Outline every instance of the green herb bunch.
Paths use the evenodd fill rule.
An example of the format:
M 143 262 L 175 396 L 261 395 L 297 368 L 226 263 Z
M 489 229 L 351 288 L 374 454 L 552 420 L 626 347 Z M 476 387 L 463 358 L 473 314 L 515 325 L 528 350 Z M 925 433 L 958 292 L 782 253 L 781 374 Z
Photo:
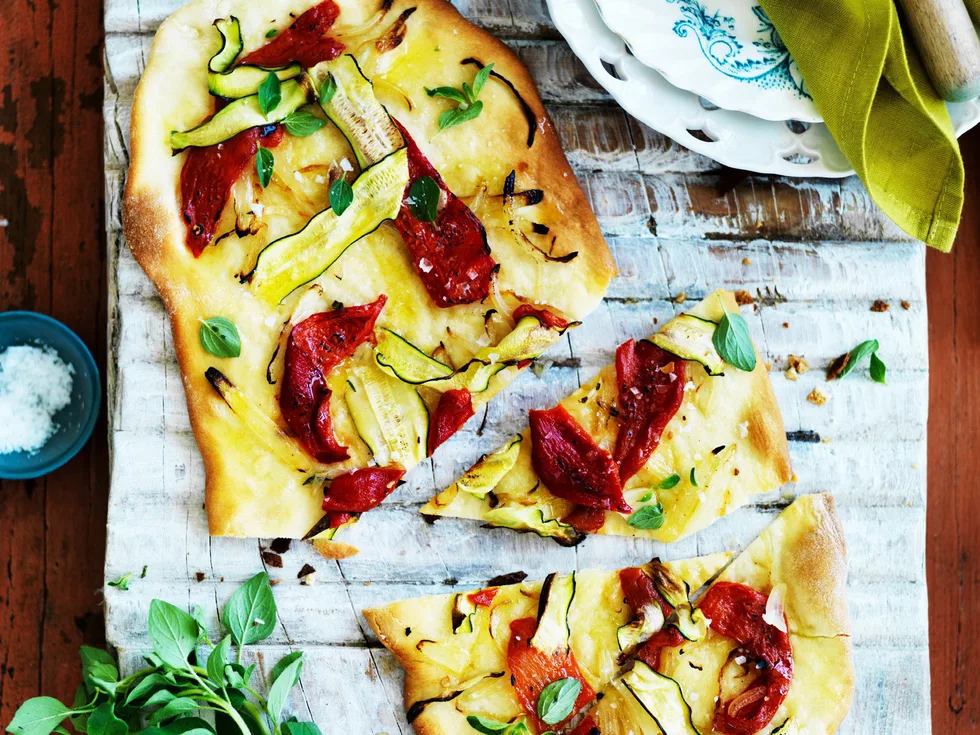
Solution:
M 123 679 L 111 653 L 84 645 L 80 651 L 83 683 L 78 687 L 72 707 L 45 696 L 30 699 L 18 709 L 6 730 L 13 735 L 69 735 L 62 724 L 69 719 L 76 732 L 92 735 L 317 735 L 321 732 L 313 722 L 300 722 L 294 717 L 282 720 L 283 708 L 291 689 L 298 683 L 303 660 L 302 652 L 289 653 L 272 670 L 267 696 L 260 696 L 252 682 L 255 665 L 243 666 L 243 647 L 268 638 L 277 623 L 277 609 L 267 573 L 261 572 L 237 590 L 225 606 L 220 620 L 227 633 L 216 645 L 210 641 L 199 607 L 191 614 L 167 602 L 154 599 L 149 607 L 148 628 L 153 650 L 144 657 L 148 665 Z M 213 712 L 213 725 L 200 716 L 202 712 Z M 230 660 L 233 645 L 238 648 L 235 660 Z

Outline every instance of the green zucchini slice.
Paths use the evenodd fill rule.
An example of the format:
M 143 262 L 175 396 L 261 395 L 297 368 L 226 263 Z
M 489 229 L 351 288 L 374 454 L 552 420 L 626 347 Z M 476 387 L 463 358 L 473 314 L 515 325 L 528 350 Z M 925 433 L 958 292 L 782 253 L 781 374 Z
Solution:
M 642 707 L 653 719 L 664 735 L 702 735 L 693 722 L 691 707 L 685 699 L 678 682 L 656 671 L 642 661 L 636 661 L 632 670 L 625 674 L 622 680 L 624 685 Z
M 492 453 L 486 455 L 469 469 L 457 482 L 457 488 L 481 500 L 485 499 L 487 493 L 495 488 L 499 483 L 513 468 L 519 455 L 523 437 L 519 433 L 504 447 Z
M 548 656 L 560 650 L 567 650 L 570 633 L 568 620 L 570 607 L 574 598 L 576 587 L 575 574 L 559 576 L 554 572 L 546 577 L 542 587 L 538 611 L 537 630 L 528 643 Z
M 348 380 L 348 387 L 345 396 L 356 430 L 371 450 L 380 466 L 396 464 L 408 469 L 416 465 L 426 456 L 429 419 L 427 407 L 415 388 L 390 376 L 371 363 L 354 368 Z
M 397 216 L 409 176 L 406 150 L 402 149 L 363 172 L 353 184 L 353 201 L 339 218 L 332 209 L 325 210 L 314 216 L 302 230 L 270 243 L 259 254 L 255 267 L 246 280 L 250 280 L 253 293 L 262 301 L 274 307 L 299 286 L 316 278 L 325 271 L 355 242 L 376 229 L 383 222 Z
M 209 367 L 204 375 L 214 390 L 237 417 L 253 434 L 260 441 L 287 466 L 304 473 L 316 464 L 305 454 L 296 441 L 284 432 L 274 420 L 260 409 L 241 389 L 236 386 L 222 373 L 214 367 Z
M 252 65 L 242 65 L 221 73 L 209 72 L 208 77 L 209 90 L 212 95 L 228 99 L 236 99 L 256 94 L 262 82 L 267 78 L 270 73 L 274 73 L 281 82 L 293 79 L 302 73 L 302 67 L 297 63 L 293 63 L 288 66 L 268 69 Z
M 211 73 L 221 73 L 229 69 L 243 49 L 244 45 L 241 33 L 239 20 L 234 16 L 215 20 L 214 25 L 222 39 L 222 48 L 209 60 L 208 69 Z
M 628 651 L 643 642 L 662 629 L 664 622 L 663 612 L 655 601 L 641 611 L 641 615 L 635 620 L 617 629 L 617 640 L 621 651 Z
M 457 593 L 454 598 L 451 623 L 454 634 L 465 634 L 473 632 L 473 619 L 477 610 L 477 606 L 469 598 L 469 593 Z
M 546 327 L 535 316 L 525 316 L 498 344 L 482 348 L 461 370 L 445 380 L 433 381 L 430 386 L 441 391 L 464 388 L 474 394 L 486 390 L 492 377 L 507 367 L 522 361 L 536 358 L 562 336 L 562 331 Z
M 410 342 L 391 330 L 383 328 L 376 349 L 376 362 L 388 373 L 407 383 L 420 384 L 449 377 L 454 373 L 452 368 L 428 355 Z
M 534 506 L 502 505 L 484 513 L 483 518 L 491 527 L 504 527 L 519 531 L 528 531 L 533 532 L 542 537 L 552 538 L 561 545 L 571 546 L 580 542 L 584 537 L 569 524 L 566 524 L 555 518 L 546 519 L 542 510 Z
M 704 615 L 700 610 L 695 608 L 689 603 L 684 603 L 675 609 L 676 620 L 672 622 L 684 638 L 690 641 L 697 641 L 706 637 L 708 628 L 706 619 Z
M 709 375 L 722 375 L 726 364 L 714 347 L 712 340 L 717 325 L 713 322 L 688 314 L 681 314 L 670 321 L 651 339 L 654 344 L 684 360 L 696 361 L 704 366 Z
M 362 169 L 367 168 L 405 145 L 404 139 L 385 108 L 375 97 L 372 83 L 364 76 L 352 54 L 344 54 L 334 60 L 322 62 L 311 68 L 307 72 L 319 99 L 321 108 L 348 140 Z M 331 77 L 333 81 L 332 95 L 321 95 L 320 91 Z
M 281 85 L 281 99 L 278 105 L 267 114 L 263 113 L 259 105 L 258 95 L 252 95 L 235 100 L 214 115 L 211 119 L 196 127 L 184 132 L 172 131 L 171 136 L 171 147 L 175 153 L 189 147 L 205 147 L 221 143 L 250 128 L 267 125 L 279 122 L 308 102 L 307 90 L 299 81 L 290 79 Z

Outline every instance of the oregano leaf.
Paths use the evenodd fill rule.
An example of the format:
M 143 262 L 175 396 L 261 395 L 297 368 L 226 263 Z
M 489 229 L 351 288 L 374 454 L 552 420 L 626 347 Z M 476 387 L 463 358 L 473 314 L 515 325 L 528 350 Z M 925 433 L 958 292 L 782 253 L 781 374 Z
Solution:
M 887 386 L 886 377 L 886 367 L 883 361 L 878 356 L 876 351 L 871 356 L 869 370 L 870 376 L 874 381 Z
M 200 320 L 201 324 L 199 334 L 201 345 L 208 353 L 221 358 L 238 358 L 241 353 L 241 342 L 239 333 L 235 324 L 228 318 L 220 316 Z
M 275 160 L 272 151 L 266 148 L 260 146 L 257 150 L 256 155 L 256 169 L 260 184 L 263 188 L 269 185 L 273 173 Z
M 419 221 L 432 222 L 436 220 L 438 212 L 438 204 L 440 196 L 440 189 L 434 179 L 428 176 L 421 176 L 413 182 L 409 192 L 408 203 L 413 214 Z
M 755 351 L 752 343 L 747 324 L 741 314 L 725 312 L 712 335 L 712 343 L 719 355 L 728 363 L 740 370 L 750 372 L 755 369 L 757 362 Z
M 260 572 L 249 580 L 233 594 L 223 609 L 222 621 L 236 644 L 240 646 L 263 640 L 273 632 L 276 623 L 277 611 L 268 576 L 265 572 Z
M 655 530 L 661 528 L 665 522 L 665 515 L 663 507 L 661 503 L 658 502 L 654 504 L 642 507 L 629 516 L 627 520 L 627 524 L 635 528 L 643 530 Z
M 305 110 L 299 110 L 291 113 L 283 119 L 283 123 L 286 128 L 287 132 L 296 137 L 303 137 L 308 136 L 316 132 L 326 125 L 326 121 Z
M 335 213 L 338 217 L 342 215 L 352 203 L 354 194 L 352 187 L 345 179 L 339 179 L 331 185 L 329 192 L 329 198 L 331 206 Z
M 657 486 L 658 489 L 670 489 L 676 487 L 679 483 L 681 479 L 678 474 L 675 473 L 662 480 Z
M 575 702 L 581 690 L 581 682 L 573 678 L 565 678 L 550 683 L 542 690 L 537 703 L 537 712 L 540 719 L 547 724 L 555 724 L 565 719 L 572 713 Z
M 278 106 L 281 100 L 281 85 L 277 76 L 274 72 L 270 72 L 258 87 L 258 101 L 261 112 L 266 116 Z

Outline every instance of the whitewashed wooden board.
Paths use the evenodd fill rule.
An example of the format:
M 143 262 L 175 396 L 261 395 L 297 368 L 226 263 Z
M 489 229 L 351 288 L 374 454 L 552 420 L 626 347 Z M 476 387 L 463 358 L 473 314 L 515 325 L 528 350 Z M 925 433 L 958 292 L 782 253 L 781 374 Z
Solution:
M 411 733 L 403 713 L 400 668 L 374 638 L 360 614 L 361 608 L 403 598 L 483 585 L 491 576 L 522 569 L 535 579 L 555 570 L 626 565 L 744 547 L 795 494 L 831 490 L 838 501 L 850 548 L 849 588 L 857 672 L 855 703 L 841 731 L 853 735 L 930 732 L 928 629 L 925 571 L 926 419 L 928 396 L 924 247 L 906 240 L 877 211 L 859 181 L 796 181 L 755 175 L 726 190 L 731 174 L 628 118 L 591 79 L 554 31 L 541 0 L 479 0 L 460 7 L 464 14 L 506 39 L 529 65 L 611 245 L 621 273 L 600 308 L 549 353 L 555 365 L 538 378 L 528 371 L 492 403 L 481 435 L 481 415 L 409 476 L 407 485 L 343 536 L 362 553 L 341 562 L 327 561 L 306 545 L 294 541 L 281 569 L 269 568 L 280 610 L 280 626 L 258 651 L 266 671 L 287 650 L 303 649 L 309 657 L 292 709 L 315 720 L 326 734 Z M 429 526 L 416 511 L 435 491 L 446 486 L 479 455 L 524 426 L 527 407 L 551 405 L 591 376 L 626 338 L 645 336 L 681 308 L 670 300 L 680 292 L 696 300 L 716 287 L 743 289 L 766 299 L 744 310 L 760 352 L 773 364 L 773 383 L 785 422 L 798 481 L 674 545 L 593 537 L 571 550 L 548 541 L 447 518 Z M 201 607 L 214 616 L 238 584 L 264 568 L 260 552 L 271 540 L 209 539 L 203 507 L 203 468 L 189 426 L 180 379 L 162 303 L 130 254 L 121 232 L 120 204 L 126 167 L 131 99 L 157 26 L 180 0 L 106 0 L 105 169 L 110 272 L 109 383 L 111 477 L 106 580 L 148 565 L 148 575 L 124 592 L 106 587 L 107 635 L 128 666 L 149 646 L 144 620 L 152 597 Z M 871 382 L 863 371 L 839 383 L 825 384 L 823 369 L 831 359 L 870 336 L 879 339 L 889 369 L 887 389 Z M 783 376 L 787 354 L 804 355 L 814 369 L 793 383 Z M 317 585 L 301 586 L 295 576 L 305 562 L 317 568 Z M 832 398 L 822 407 L 808 402 L 805 396 L 817 385 Z M 892 305 L 884 314 L 869 310 L 876 298 Z

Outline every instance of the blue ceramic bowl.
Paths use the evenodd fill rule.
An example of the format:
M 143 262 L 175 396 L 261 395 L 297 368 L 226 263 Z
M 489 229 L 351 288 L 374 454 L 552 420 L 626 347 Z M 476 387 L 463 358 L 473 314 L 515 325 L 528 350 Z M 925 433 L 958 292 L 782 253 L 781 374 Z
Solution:
M 39 313 L 20 311 L 0 312 L 0 352 L 11 346 L 30 345 L 45 345 L 55 350 L 63 361 L 74 367 L 71 403 L 53 416 L 58 431 L 35 453 L 19 452 L 0 454 L 0 479 L 28 479 L 43 476 L 63 465 L 76 455 L 92 434 L 99 412 L 101 393 L 100 377 L 94 360 L 89 350 L 76 334 L 57 320 Z

